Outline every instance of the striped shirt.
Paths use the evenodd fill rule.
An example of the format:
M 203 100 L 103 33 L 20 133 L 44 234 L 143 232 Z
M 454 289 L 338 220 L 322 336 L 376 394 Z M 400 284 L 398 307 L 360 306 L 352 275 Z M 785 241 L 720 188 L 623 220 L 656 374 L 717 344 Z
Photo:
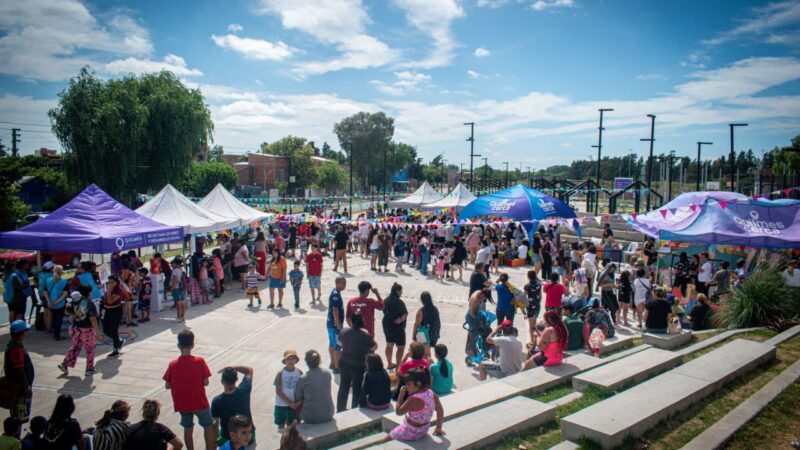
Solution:
M 260 276 L 257 272 L 252 274 L 248 273 L 245 277 L 246 281 L 246 286 L 248 289 L 253 288 L 258 288 L 258 281 Z
M 93 442 L 93 450 L 122 450 L 126 440 L 129 429 L 129 424 L 123 421 L 115 419 L 111 419 L 111 422 L 106 427 L 99 427 L 95 430 Z

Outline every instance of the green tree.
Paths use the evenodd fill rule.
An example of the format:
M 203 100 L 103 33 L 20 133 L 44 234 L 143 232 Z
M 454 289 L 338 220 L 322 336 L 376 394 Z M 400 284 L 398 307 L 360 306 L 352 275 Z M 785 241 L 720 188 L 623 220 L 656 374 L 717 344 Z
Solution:
M 207 162 L 223 162 L 224 149 L 222 145 L 215 145 L 207 151 Z
M 23 203 L 18 196 L 18 187 L 17 183 L 23 175 L 22 165 L 19 158 L 3 157 L 0 160 L 0 230 L 9 230 L 16 227 L 20 219 L 30 212 L 28 206 Z
M 774 168 L 779 173 L 787 173 L 791 174 L 800 171 L 800 134 L 791 140 L 791 145 L 783 148 L 776 152 L 774 156 Z
M 390 147 L 394 131 L 394 119 L 382 112 L 374 113 L 361 112 L 346 118 L 335 124 L 333 130 L 342 146 L 349 155 L 352 149 L 353 155 L 353 171 L 360 179 L 365 189 L 371 186 L 379 186 L 383 179 L 384 152 Z M 391 169 L 388 165 L 388 152 L 387 155 L 387 172 L 391 173 Z
M 221 162 L 211 162 L 205 163 L 199 162 L 195 162 L 191 165 L 185 186 L 185 189 L 189 191 L 195 196 L 204 196 L 214 188 L 219 183 L 231 190 L 236 185 L 238 178 L 236 171 L 228 164 Z
M 290 135 L 282 138 L 277 141 L 270 144 L 266 143 L 267 142 L 261 144 L 260 149 L 261 153 L 266 154 L 270 154 L 280 156 L 291 156 L 293 152 L 307 145 L 307 139 L 305 138 Z
M 295 176 L 295 181 L 289 184 L 290 190 L 307 188 L 311 186 L 316 182 L 317 176 L 316 169 L 311 158 L 314 154 L 314 149 L 306 138 L 288 135 L 270 144 L 266 143 L 262 143 L 260 147 L 260 151 L 265 154 L 270 154 L 289 158 L 289 171 L 288 176 Z
M 339 163 L 332 161 L 328 161 L 318 168 L 318 183 L 320 187 L 324 189 L 329 193 L 335 192 L 342 188 L 347 183 L 347 174 Z
M 175 75 L 169 72 L 131 76 L 105 81 L 95 76 L 85 67 L 76 78 L 71 79 L 68 87 L 60 93 L 58 106 L 49 111 L 53 131 L 65 151 L 65 166 L 75 186 L 81 188 L 90 183 L 96 183 L 116 198 L 131 203 L 137 191 L 144 192 L 156 191 L 168 183 L 180 184 L 187 174 L 193 159 L 208 141 L 212 141 L 213 125 L 209 110 L 199 90 L 187 89 Z M 147 167 L 146 176 L 141 172 Z

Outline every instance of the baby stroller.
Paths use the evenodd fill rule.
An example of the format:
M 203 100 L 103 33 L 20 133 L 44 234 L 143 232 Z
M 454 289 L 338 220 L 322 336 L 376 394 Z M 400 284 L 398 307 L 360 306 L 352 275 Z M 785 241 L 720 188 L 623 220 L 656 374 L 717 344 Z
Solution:
M 496 319 L 496 315 L 490 311 L 481 310 L 477 312 L 476 318 L 473 321 L 468 312 L 463 327 L 468 333 L 465 351 L 466 353 L 466 360 L 467 365 L 477 364 L 486 359 L 490 359 L 494 350 L 489 348 L 486 340 L 492 331 L 492 324 Z

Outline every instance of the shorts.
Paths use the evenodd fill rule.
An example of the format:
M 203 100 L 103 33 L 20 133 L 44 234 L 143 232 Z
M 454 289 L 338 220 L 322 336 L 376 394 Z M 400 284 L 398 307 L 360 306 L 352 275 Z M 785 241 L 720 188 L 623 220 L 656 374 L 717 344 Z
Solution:
M 207 279 L 200 280 L 200 286 L 203 291 L 207 293 L 212 289 L 213 284 L 211 280 L 212 279 L 205 278 Z
M 269 288 L 276 288 L 281 289 L 285 288 L 286 282 L 285 280 L 273 278 L 270 278 L 269 283 Z
M 533 262 L 536 263 L 541 263 L 542 261 L 542 259 L 540 255 L 538 254 L 534 254 L 532 258 Z
M 377 254 L 379 253 L 379 249 L 375 248 L 377 249 L 370 249 L 370 254 L 378 255 Z
M 276 405 L 274 408 L 274 423 L 280 426 L 287 425 L 297 418 L 297 414 L 295 410 L 287 406 L 280 406 Z
M 541 304 L 532 302 L 529 302 L 525 309 L 526 318 L 530 319 L 531 318 L 538 318 L 541 310 Z
M 176 288 L 172 290 L 172 295 L 173 301 L 177 302 L 178 301 L 185 301 L 186 299 L 186 292 L 179 288 Z
M 321 287 L 321 277 L 319 276 L 313 276 L 309 275 L 308 278 L 308 283 L 310 288 L 313 289 L 320 289 Z
M 27 300 L 24 300 L 24 301 L 12 303 L 7 304 L 10 312 L 14 312 L 15 314 L 24 315 L 27 309 Z
M 254 297 L 260 298 L 260 292 L 258 288 L 248 288 L 246 292 L 247 298 L 251 299 Z
M 537 367 L 544 366 L 548 359 L 546 355 L 545 356 L 543 352 L 539 352 L 533 356 L 533 361 L 536 365 Z
M 144 311 L 149 311 L 151 308 L 151 301 L 150 297 L 145 299 L 141 298 L 140 297 L 138 307 L 139 305 L 139 310 Z
M 445 263 L 444 266 L 444 270 L 445 272 L 449 272 L 451 270 L 451 266 L 450 263 Z
M 180 422 L 181 427 L 186 428 L 193 428 L 194 424 L 194 416 L 197 416 L 199 425 L 203 428 L 211 426 L 214 422 L 211 412 L 210 408 L 205 408 L 207 409 L 197 411 L 187 412 L 180 412 L 181 417 Z
M 634 305 L 637 307 L 646 303 L 646 298 L 638 298 L 640 299 L 634 298 Z
M 340 331 L 339 329 L 332 327 L 327 327 L 329 342 L 329 346 L 338 351 L 342 349 L 338 341 L 338 338 Z
M 248 269 L 248 265 L 244 265 L 240 266 L 235 266 L 234 269 L 234 273 L 237 274 L 241 274 L 239 275 L 246 273 Z
M 480 365 L 485 368 L 486 372 L 491 376 L 495 378 L 501 378 L 512 374 L 510 374 L 505 372 L 502 368 L 499 363 L 487 363 L 485 362 Z
M 383 329 L 387 343 L 393 343 L 399 346 L 406 346 L 406 340 L 405 329 L 403 328 L 383 323 Z

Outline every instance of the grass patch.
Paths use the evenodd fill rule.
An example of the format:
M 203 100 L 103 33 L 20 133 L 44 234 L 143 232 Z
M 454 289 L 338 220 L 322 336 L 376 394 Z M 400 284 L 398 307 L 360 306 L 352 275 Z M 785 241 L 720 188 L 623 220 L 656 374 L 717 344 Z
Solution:
M 758 342 L 763 342 L 776 335 L 777 333 L 771 330 L 765 329 L 758 329 L 748 332 L 734 335 L 724 340 L 706 348 L 691 353 L 684 356 L 683 361 L 684 365 L 687 362 L 712 351 L 726 344 L 735 339 L 746 339 Z
M 800 358 L 800 338 L 796 337 L 778 346 L 776 359 L 760 367 L 731 383 L 681 414 L 661 423 L 645 436 L 645 440 L 649 442 L 649 449 L 672 449 L 682 447 L 760 389 L 776 376 Z M 769 435 L 781 430 L 785 433 L 797 429 L 799 413 L 794 411 L 792 415 L 783 416 L 763 425 L 761 431 Z M 749 337 L 752 340 L 765 340 L 775 333 L 759 330 Z M 757 446 L 754 442 L 750 448 L 780 448 L 782 445 L 770 446 L 760 442 Z M 790 395 L 788 401 L 794 400 L 793 406 L 795 410 L 798 403 L 798 392 L 794 391 L 794 398 Z M 632 442 L 623 448 L 636 448 L 638 443 Z M 755 431 L 751 431 L 750 437 L 755 435 Z M 781 438 L 789 438 L 788 433 Z
M 548 403 L 552 401 L 570 394 L 574 391 L 571 381 L 555 387 L 554 387 L 542 392 L 528 395 L 525 395 L 533 399 L 544 403 Z
M 556 408 L 556 420 L 531 430 L 511 435 L 502 442 L 491 446 L 491 448 L 511 450 L 528 449 L 547 449 L 563 441 L 560 429 L 560 419 L 610 397 L 612 393 L 590 385 L 584 392 L 581 397 L 571 402 Z M 572 388 L 565 392 L 563 385 L 544 392 L 536 399 L 541 401 L 542 396 L 552 396 L 551 400 L 558 398 L 571 392 Z
M 800 409 L 796 406 L 800 405 L 800 383 L 793 383 L 783 392 L 752 421 L 739 430 L 728 445 L 726 449 L 735 450 L 751 450 L 755 448 L 789 448 L 792 441 L 798 440 L 800 427 Z

